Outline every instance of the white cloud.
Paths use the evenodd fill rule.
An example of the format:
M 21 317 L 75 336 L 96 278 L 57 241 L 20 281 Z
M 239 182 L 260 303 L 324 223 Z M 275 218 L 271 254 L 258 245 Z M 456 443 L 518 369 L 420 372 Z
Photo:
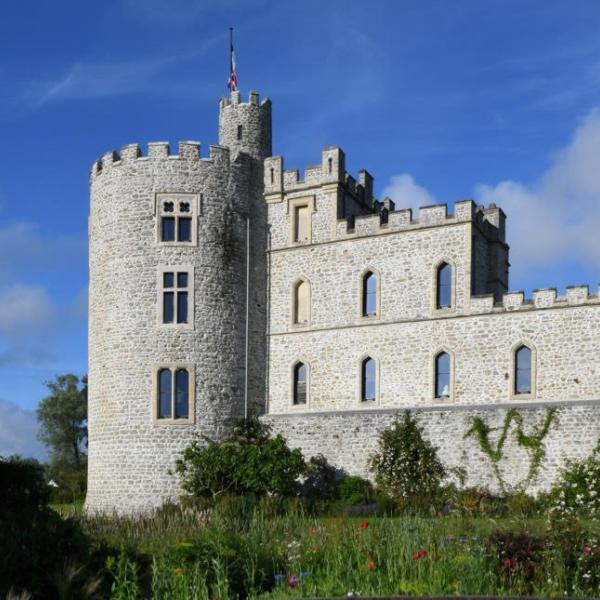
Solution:
M 78 267 L 84 268 L 87 260 L 87 240 L 85 235 L 65 235 L 50 237 L 41 235 L 37 226 L 27 222 L 16 222 L 0 228 L 0 284 L 10 273 L 22 273 L 25 268 L 28 272 L 41 270 L 45 272 L 49 270 L 56 271 L 64 270 L 69 272 Z
M 17 284 L 4 288 L 0 288 L 0 341 L 3 347 L 0 351 L 0 367 L 13 366 L 36 366 L 49 361 L 53 358 L 53 333 L 58 321 L 58 313 L 44 289 L 37 286 L 27 286 Z
M 507 214 L 512 261 L 518 269 L 526 270 L 538 267 L 557 267 L 568 261 L 592 264 L 600 268 L 600 245 L 597 240 L 600 229 L 600 110 L 596 109 L 589 113 L 577 128 L 569 144 L 554 155 L 551 166 L 531 185 L 508 180 L 494 185 L 479 185 L 476 189 L 476 199 L 482 203 L 497 203 Z
M 568 144 L 553 155 L 550 166 L 531 184 L 509 180 L 502 181 L 496 184 L 480 184 L 475 187 L 475 200 L 481 204 L 496 203 L 507 215 L 507 235 L 511 250 L 511 273 L 519 279 L 539 268 L 557 271 L 562 267 L 573 264 L 588 265 L 600 269 L 600 244 L 598 240 L 600 229 L 600 109 L 593 109 L 580 123 Z M 397 208 L 412 207 L 434 203 L 435 200 L 428 190 L 417 184 L 410 174 L 394 175 L 383 189 L 382 196 L 390 196 L 396 203 Z
M 15 285 L 7 289 L 0 290 L 0 333 L 11 334 L 19 333 L 25 327 L 31 327 L 36 328 L 54 319 L 54 310 L 44 288 Z
M 411 208 L 415 209 L 421 206 L 431 205 L 435 203 L 435 198 L 429 193 L 427 189 L 417 184 L 411 174 L 401 174 L 392 176 L 382 192 L 382 197 L 390 197 L 395 203 L 397 209 L 407 208 Z
M 39 426 L 34 412 L 22 408 L 10 401 L 0 399 L 0 456 L 6 456 L 18 454 L 24 457 L 31 457 L 43 460 L 47 459 L 47 452 L 44 446 L 37 438 Z

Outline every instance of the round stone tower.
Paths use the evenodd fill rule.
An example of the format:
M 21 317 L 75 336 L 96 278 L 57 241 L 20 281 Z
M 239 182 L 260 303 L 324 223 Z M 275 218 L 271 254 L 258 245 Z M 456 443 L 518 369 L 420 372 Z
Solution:
M 94 164 L 91 175 L 89 325 L 89 467 L 87 509 L 93 511 L 139 512 L 155 507 L 180 493 L 176 478 L 172 473 L 176 457 L 199 433 L 216 439 L 228 431 L 234 419 L 245 414 L 246 274 L 248 220 L 250 233 L 250 325 L 249 414 L 260 412 L 264 402 L 265 368 L 266 270 L 265 257 L 267 230 L 263 197 L 262 160 L 271 154 L 271 101 L 259 102 L 258 94 L 251 93 L 249 103 L 242 103 L 238 92 L 220 103 L 219 146 L 211 146 L 209 158 L 201 158 L 198 142 L 180 142 L 177 155 L 171 155 L 167 142 L 150 143 L 145 157 L 137 144 L 125 146 L 119 154 L 110 151 Z

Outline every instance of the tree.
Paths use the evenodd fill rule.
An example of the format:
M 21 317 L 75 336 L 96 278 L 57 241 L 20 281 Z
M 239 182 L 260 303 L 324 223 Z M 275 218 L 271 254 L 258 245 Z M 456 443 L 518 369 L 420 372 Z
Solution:
M 402 506 L 423 507 L 434 498 L 445 475 L 445 469 L 437 456 L 436 449 L 428 440 L 424 439 L 422 430 L 410 412 L 406 411 L 401 420 L 396 420 L 392 427 L 381 432 L 377 452 L 371 459 L 371 466 L 375 473 L 375 479 L 379 488 L 396 500 Z
M 50 476 L 55 479 L 61 488 L 70 492 L 74 498 L 82 496 L 85 491 L 85 477 L 87 466 L 87 377 L 80 378 L 72 374 L 58 375 L 54 381 L 45 382 L 51 394 L 42 400 L 37 410 L 37 417 L 40 424 L 39 438 L 50 449 Z

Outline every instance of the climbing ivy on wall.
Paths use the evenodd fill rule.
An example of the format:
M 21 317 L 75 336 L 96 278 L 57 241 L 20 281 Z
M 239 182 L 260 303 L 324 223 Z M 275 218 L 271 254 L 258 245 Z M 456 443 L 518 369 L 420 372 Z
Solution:
M 474 437 L 477 441 L 481 450 L 491 462 L 492 470 L 502 492 L 507 493 L 507 485 L 500 469 L 500 462 L 504 456 L 504 447 L 509 434 L 510 426 L 514 423 L 514 434 L 517 444 L 525 450 L 529 457 L 529 465 L 527 474 L 523 480 L 516 485 L 516 490 L 523 491 L 535 481 L 546 454 L 545 440 L 553 424 L 557 423 L 556 408 L 548 409 L 542 422 L 534 426 L 532 432 L 528 435 L 523 428 L 523 417 L 516 408 L 512 408 L 506 413 L 503 424 L 498 428 L 491 428 L 480 416 L 471 417 L 471 426 L 465 434 L 463 438 Z M 500 431 L 494 446 L 490 438 L 490 433 Z

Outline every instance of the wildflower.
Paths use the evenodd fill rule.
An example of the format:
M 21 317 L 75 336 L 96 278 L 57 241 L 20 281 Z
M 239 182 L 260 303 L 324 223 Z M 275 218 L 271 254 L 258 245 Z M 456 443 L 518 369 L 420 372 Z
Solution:
M 412 560 L 417 560 L 423 558 L 427 555 L 427 551 L 423 548 L 421 548 L 412 554 Z
M 373 560 L 369 560 L 367 564 L 367 568 L 370 570 L 375 570 L 376 568 L 376 564 Z
M 288 588 L 292 589 L 298 587 L 298 580 L 296 576 L 292 575 L 288 580 Z
M 502 564 L 504 568 L 510 569 L 515 567 L 517 563 L 516 559 L 509 558 L 502 560 Z
M 178 567 L 174 569 L 174 573 L 177 575 L 181 575 L 181 574 L 183 571 L 184 570 L 180 567 Z
M 459 540 L 462 542 L 464 542 L 468 540 L 468 536 L 464 534 L 462 534 L 459 536 Z
M 369 525 L 368 521 L 366 519 L 362 519 L 360 525 L 361 529 L 367 529 Z
M 473 510 L 477 508 L 477 503 L 474 501 L 469 501 L 466 506 L 468 510 Z
M 590 554 L 592 552 L 592 548 L 589 546 L 585 546 L 583 549 L 584 554 Z
M 302 571 L 299 573 L 299 577 L 302 578 L 304 578 L 308 576 L 308 572 L 306 571 Z
M 285 577 L 285 575 L 281 573 L 278 573 L 274 575 L 274 579 L 278 582 L 281 582 Z

